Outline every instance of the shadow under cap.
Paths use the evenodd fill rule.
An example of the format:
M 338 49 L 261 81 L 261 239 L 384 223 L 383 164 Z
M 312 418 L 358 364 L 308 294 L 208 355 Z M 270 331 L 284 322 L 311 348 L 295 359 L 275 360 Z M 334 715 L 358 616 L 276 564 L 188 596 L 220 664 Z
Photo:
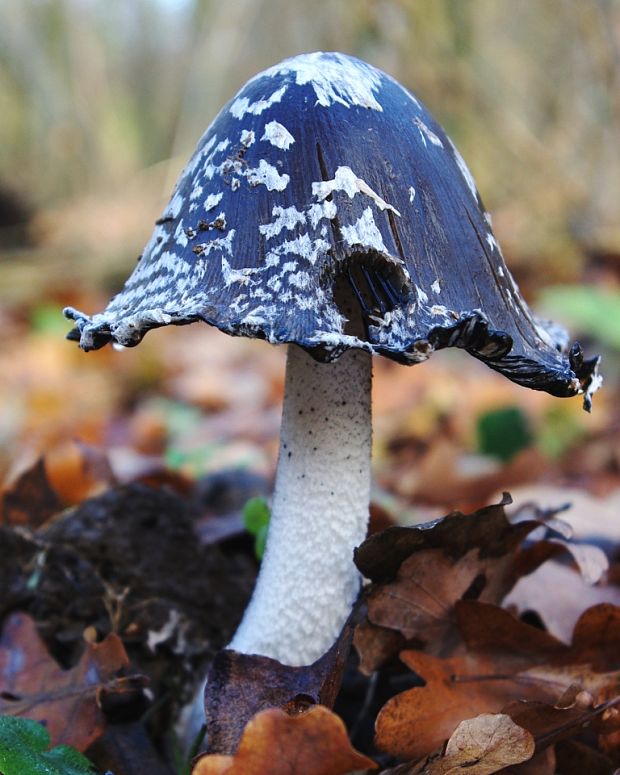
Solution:
M 230 334 L 262 338 L 272 343 L 298 343 L 320 361 L 332 361 L 349 348 L 360 348 L 409 365 L 425 360 L 436 349 L 459 346 L 517 383 L 558 396 L 583 395 L 586 410 L 600 384 L 598 357 L 586 359 L 562 328 L 532 315 L 507 269 L 471 175 L 458 151 L 422 103 L 389 76 L 357 59 L 336 53 L 315 53 L 289 59 L 256 76 L 223 108 L 201 139 L 134 272 L 104 312 L 90 317 L 69 307 L 64 313 L 77 324 L 68 336 L 86 350 L 97 349 L 111 341 L 134 347 L 151 328 L 202 320 Z

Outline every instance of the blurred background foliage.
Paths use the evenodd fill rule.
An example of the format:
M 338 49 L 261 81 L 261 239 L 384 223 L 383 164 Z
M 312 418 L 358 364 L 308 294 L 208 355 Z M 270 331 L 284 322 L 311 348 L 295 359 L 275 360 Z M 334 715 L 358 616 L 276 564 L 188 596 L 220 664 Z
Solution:
M 417 93 L 446 128 L 472 169 L 508 263 L 527 298 L 569 325 L 590 351 L 604 352 L 607 384 L 587 425 L 577 402 L 563 402 L 516 388 L 473 361 L 450 353 L 435 358 L 423 369 L 402 370 L 377 359 L 375 452 L 380 479 L 409 497 L 446 498 L 445 469 L 453 448 L 476 450 L 502 462 L 535 442 L 551 462 L 564 455 L 568 462 L 556 476 L 583 477 L 583 470 L 612 472 L 611 482 L 618 483 L 620 446 L 607 438 L 618 427 L 620 299 L 620 0 L 228 0 L 0 0 L 0 322 L 3 332 L 0 360 L 0 472 L 9 472 L 23 456 L 62 445 L 69 438 L 181 460 L 200 459 L 200 467 L 259 457 L 269 472 L 275 457 L 283 352 L 255 342 L 234 341 L 195 325 L 181 337 L 173 329 L 151 335 L 138 350 L 119 355 L 108 349 L 87 357 L 63 341 L 62 304 L 71 304 L 90 312 L 100 309 L 126 278 L 168 198 L 176 178 L 208 123 L 250 76 L 285 57 L 310 50 L 339 50 L 354 54 L 387 71 Z M 179 407 L 193 410 L 191 427 L 204 433 L 195 450 L 184 432 L 171 431 Z M 514 482 L 549 470 L 534 457 L 523 474 L 516 464 Z M 586 448 L 589 462 L 583 462 L 585 434 L 604 434 L 606 442 Z M 454 484 L 452 501 L 473 499 Z M 462 483 L 462 462 L 456 461 L 453 475 Z M 195 356 L 209 348 L 208 364 Z M 501 472 L 502 487 L 513 481 Z
M 78 281 L 100 284 L 103 276 L 114 286 L 131 265 L 186 158 L 214 114 L 252 74 L 289 55 L 315 49 L 340 50 L 360 56 L 397 77 L 421 97 L 447 129 L 471 167 L 508 258 L 528 293 L 531 283 L 578 280 L 586 256 L 603 262 L 620 251 L 620 4 L 615 0 L 235 0 L 227 3 L 194 0 L 3 0 L 0 10 L 0 183 L 4 207 L 2 237 L 4 264 L 13 257 L 18 265 L 5 278 L 3 296 L 27 293 L 29 283 L 58 285 L 56 271 L 68 266 Z M 33 266 L 50 268 L 49 277 L 27 271 Z

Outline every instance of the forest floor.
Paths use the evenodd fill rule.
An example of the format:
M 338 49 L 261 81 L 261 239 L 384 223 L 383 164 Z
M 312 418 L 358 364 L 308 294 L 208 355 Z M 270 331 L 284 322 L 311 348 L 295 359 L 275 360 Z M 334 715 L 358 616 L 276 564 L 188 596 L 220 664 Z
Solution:
M 611 773 L 620 763 L 620 520 L 620 374 L 615 353 L 604 347 L 606 383 L 588 416 L 577 399 L 562 400 L 518 388 L 462 353 L 445 352 L 412 369 L 376 358 L 374 392 L 374 480 L 370 539 L 358 556 L 358 566 L 372 583 L 329 668 L 332 680 L 343 682 L 334 709 L 347 726 L 326 710 L 295 706 L 295 713 L 258 716 L 248 726 L 236 760 L 199 759 L 195 773 L 342 773 L 365 770 L 375 762 L 382 771 L 405 773 L 492 773 Z M 4 480 L 0 529 L 0 714 L 44 721 L 54 746 L 65 742 L 86 753 L 98 770 L 123 775 L 188 771 L 174 724 L 210 661 L 230 640 L 248 599 L 259 564 L 254 538 L 244 527 L 243 509 L 249 498 L 270 496 L 275 466 L 284 371 L 284 350 L 260 342 L 229 338 L 202 325 L 152 332 L 136 350 L 83 353 L 64 339 L 63 304 L 98 310 L 104 298 L 76 291 L 3 311 L 0 357 L 0 472 Z M 406 552 L 389 543 L 388 525 L 409 529 Z M 417 527 L 457 510 L 477 517 L 453 516 L 430 529 Z M 601 345 L 585 330 L 590 351 Z M 295 750 L 297 769 L 284 764 Z M 514 502 L 499 506 L 504 491 Z

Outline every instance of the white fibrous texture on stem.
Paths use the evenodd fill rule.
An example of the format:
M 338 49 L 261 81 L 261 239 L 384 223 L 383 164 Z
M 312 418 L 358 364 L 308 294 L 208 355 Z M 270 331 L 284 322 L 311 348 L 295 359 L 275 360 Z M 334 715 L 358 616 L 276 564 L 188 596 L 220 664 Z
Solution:
M 370 490 L 371 440 L 371 356 L 362 350 L 349 350 L 333 363 L 318 363 L 300 347 L 290 346 L 288 355 L 279 458 L 267 545 L 253 596 L 240 626 L 229 647 L 241 652 L 268 656 L 288 665 L 310 664 L 327 651 L 336 639 L 349 614 L 359 589 L 359 574 L 353 562 L 353 549 L 364 540 L 367 528 Z

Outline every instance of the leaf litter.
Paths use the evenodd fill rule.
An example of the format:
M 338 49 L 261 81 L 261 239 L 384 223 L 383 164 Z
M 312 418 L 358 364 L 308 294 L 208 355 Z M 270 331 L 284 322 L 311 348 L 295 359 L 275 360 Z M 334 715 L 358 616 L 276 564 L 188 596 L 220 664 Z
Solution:
M 544 396 L 519 393 L 474 366 L 471 373 L 440 359 L 412 371 L 377 362 L 376 472 L 381 491 L 396 497 L 389 512 L 422 521 L 459 508 L 445 519 L 409 528 L 398 525 L 375 535 L 356 554 L 361 569 L 369 580 L 354 633 L 355 653 L 344 655 L 323 674 L 340 693 L 317 690 L 317 670 L 291 676 L 274 664 L 257 672 L 267 687 L 280 682 L 281 693 L 237 714 L 236 741 L 228 752 L 197 760 L 217 772 L 276 772 L 274 762 L 304 774 L 359 771 L 375 762 L 383 772 L 553 773 L 612 772 L 620 764 L 618 712 L 618 540 L 616 492 L 620 490 L 613 386 L 587 427 L 576 412 L 562 404 L 563 421 L 576 431 L 547 457 L 539 446 L 551 405 Z M 41 425 L 3 425 L 12 460 L 0 456 L 0 465 L 14 483 L 3 488 L 1 537 L 0 610 L 6 628 L 17 610 L 31 615 L 43 640 L 37 646 L 60 676 L 79 669 L 88 650 L 83 633 L 101 642 L 110 631 L 121 641 L 134 671 L 150 677 L 149 696 L 123 706 L 101 691 L 96 762 L 120 775 L 140 772 L 136 751 L 151 772 L 166 772 L 161 747 L 187 685 L 228 641 L 249 593 L 256 568 L 252 538 L 243 531 L 242 508 L 249 498 L 269 492 L 277 445 L 278 405 L 282 389 L 281 352 L 237 341 L 236 356 L 227 355 L 212 332 L 193 326 L 182 345 L 166 331 L 146 346 L 145 360 L 108 353 L 82 367 L 75 401 L 68 407 L 65 387 L 77 372 L 74 353 L 38 341 L 20 352 L 19 369 L 14 351 L 1 356 L 6 380 L 1 398 L 16 416 L 41 416 Z M 504 461 L 483 456 L 468 443 L 482 411 L 514 405 L 518 395 L 533 434 Z M 518 486 L 543 481 L 554 497 L 533 496 L 527 511 Z M 486 505 L 499 488 L 513 488 L 519 508 Z M 198 406 L 191 423 L 178 423 L 170 406 Z M 148 386 L 156 382 L 168 405 L 148 397 Z M 584 508 L 578 499 L 585 484 L 594 495 Z M 210 349 L 209 365 L 194 356 L 199 348 Z M 36 697 L 34 678 L 19 689 Z M 240 759 L 251 749 L 270 759 Z M 346 728 L 323 706 L 334 705 Z M 284 730 L 302 720 L 303 733 Z M 557 511 L 572 499 L 576 508 Z M 377 716 L 376 743 L 370 730 Z

